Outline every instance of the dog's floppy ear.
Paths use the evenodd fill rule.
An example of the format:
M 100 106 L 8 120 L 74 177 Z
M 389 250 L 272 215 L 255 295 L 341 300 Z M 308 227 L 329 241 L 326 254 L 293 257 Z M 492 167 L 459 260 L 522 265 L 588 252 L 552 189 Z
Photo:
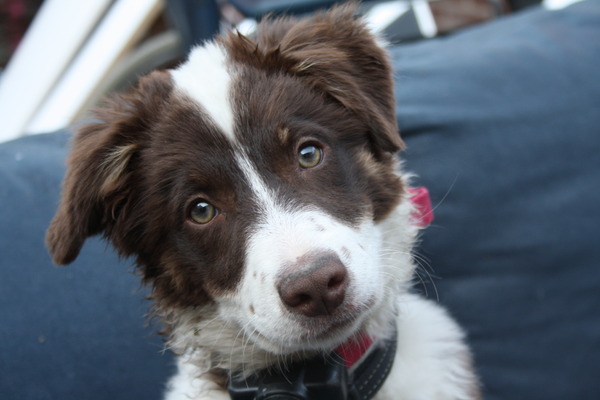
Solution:
M 264 49 L 264 59 L 277 58 L 287 71 L 306 80 L 310 85 L 330 96 L 357 115 L 367 124 L 375 149 L 393 153 L 404 147 L 398 131 L 395 113 L 392 72 L 388 52 L 381 45 L 362 19 L 355 17 L 356 5 L 335 6 L 330 11 L 317 14 L 314 18 L 301 20 L 281 19 L 266 21 L 258 33 L 255 52 Z
M 73 145 L 67 165 L 68 169 L 64 179 L 62 196 L 58 210 L 51 223 L 46 236 L 46 242 L 55 263 L 60 265 L 71 263 L 77 256 L 86 238 L 107 230 L 114 224 L 119 210 L 130 200 L 131 180 L 131 165 L 144 141 L 149 129 L 159 110 L 159 105 L 170 92 L 170 76 L 165 72 L 154 72 L 140 80 L 136 88 L 128 94 L 115 96 L 102 108 L 96 114 L 98 121 L 89 124 L 79 130 L 73 140 Z

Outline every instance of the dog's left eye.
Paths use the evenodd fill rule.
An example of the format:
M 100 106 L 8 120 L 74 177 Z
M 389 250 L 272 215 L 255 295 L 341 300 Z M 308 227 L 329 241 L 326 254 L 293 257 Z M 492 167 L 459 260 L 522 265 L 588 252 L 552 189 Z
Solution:
M 299 164 L 302 168 L 306 169 L 316 167 L 321 161 L 323 157 L 323 153 L 322 149 L 314 145 L 307 145 L 299 149 L 298 158 Z
M 214 206 L 207 202 L 203 200 L 198 200 L 193 203 L 190 209 L 189 213 L 189 217 L 195 222 L 199 224 L 206 224 L 212 221 L 218 214 L 217 210 Z

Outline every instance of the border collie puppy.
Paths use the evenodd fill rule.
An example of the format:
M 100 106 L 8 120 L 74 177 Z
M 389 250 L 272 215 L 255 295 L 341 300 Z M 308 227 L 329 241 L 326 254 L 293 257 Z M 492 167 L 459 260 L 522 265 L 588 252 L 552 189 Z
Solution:
M 365 348 L 351 362 L 345 359 L 350 377 L 370 355 L 393 344 L 392 362 L 375 385 L 359 398 L 443 400 L 480 398 L 478 384 L 462 331 L 443 309 L 411 292 L 415 264 L 411 250 L 422 221 L 405 175 L 400 170 L 397 154 L 403 147 L 396 124 L 391 65 L 385 49 L 348 5 L 305 19 L 271 19 L 260 24 L 254 39 L 233 32 L 193 49 L 187 61 L 174 70 L 154 72 L 142 78 L 130 93 L 116 96 L 98 110 L 95 121 L 79 130 L 74 138 L 60 205 L 46 236 L 49 249 L 57 265 L 73 262 L 87 237 L 101 233 L 122 256 L 134 258 L 145 283 L 151 286 L 156 313 L 164 324 L 169 349 L 178 356 L 178 372 L 169 382 L 166 399 L 227 399 L 230 381 L 250 377 L 262 370 L 284 370 L 295 363 L 321 355 L 332 360 L 334 350 L 354 345 Z

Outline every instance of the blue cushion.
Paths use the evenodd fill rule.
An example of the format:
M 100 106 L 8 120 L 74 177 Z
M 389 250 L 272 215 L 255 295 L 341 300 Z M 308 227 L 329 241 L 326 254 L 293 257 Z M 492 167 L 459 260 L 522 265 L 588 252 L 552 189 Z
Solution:
M 448 37 L 394 48 L 393 53 L 397 74 L 397 113 L 401 132 L 407 142 L 407 168 L 419 175 L 415 182 L 430 187 L 437 217 L 434 224 L 425 231 L 419 253 L 424 258 L 421 276 L 432 275 L 440 299 L 468 330 L 488 400 L 575 399 L 600 399 L 600 212 L 600 39 L 600 1 L 585 1 L 559 11 L 532 10 Z M 436 299 L 435 289 L 430 284 L 421 289 Z
M 78 260 L 68 267 L 54 268 L 44 245 L 45 232 L 57 206 L 69 134 L 63 132 L 20 139 L 0 146 L 0 357 L 0 399 L 160 399 L 165 383 L 172 368 L 171 356 L 162 354 L 163 343 L 155 332 L 158 328 L 147 323 L 146 314 L 150 306 L 130 263 L 120 261 L 99 239 L 88 240 Z

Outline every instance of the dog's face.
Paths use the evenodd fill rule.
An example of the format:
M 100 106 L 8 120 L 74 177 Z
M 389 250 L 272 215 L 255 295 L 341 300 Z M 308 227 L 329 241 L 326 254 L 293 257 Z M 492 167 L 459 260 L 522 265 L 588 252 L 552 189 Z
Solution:
M 175 70 L 150 74 L 129 94 L 116 97 L 97 114 L 100 121 L 85 127 L 76 135 L 60 207 L 48 233 L 48 245 L 56 263 L 65 264 L 74 260 L 87 236 L 103 233 L 123 256 L 134 256 L 158 306 L 171 314 L 197 312 L 194 319 L 202 320 L 201 310 L 211 309 L 223 324 L 243 333 L 245 339 L 268 351 L 284 354 L 299 350 L 331 348 L 355 333 L 384 300 L 392 281 L 411 278 L 410 265 L 393 277 L 385 257 L 410 257 L 388 253 L 385 222 L 403 202 L 403 183 L 396 171 L 395 153 L 402 147 L 395 123 L 391 73 L 386 55 L 362 23 L 353 18 L 349 9 L 339 8 L 332 12 L 298 24 L 284 19 L 263 25 L 256 41 L 234 34 L 193 50 L 188 61 Z M 398 244 L 411 241 L 400 236 Z

